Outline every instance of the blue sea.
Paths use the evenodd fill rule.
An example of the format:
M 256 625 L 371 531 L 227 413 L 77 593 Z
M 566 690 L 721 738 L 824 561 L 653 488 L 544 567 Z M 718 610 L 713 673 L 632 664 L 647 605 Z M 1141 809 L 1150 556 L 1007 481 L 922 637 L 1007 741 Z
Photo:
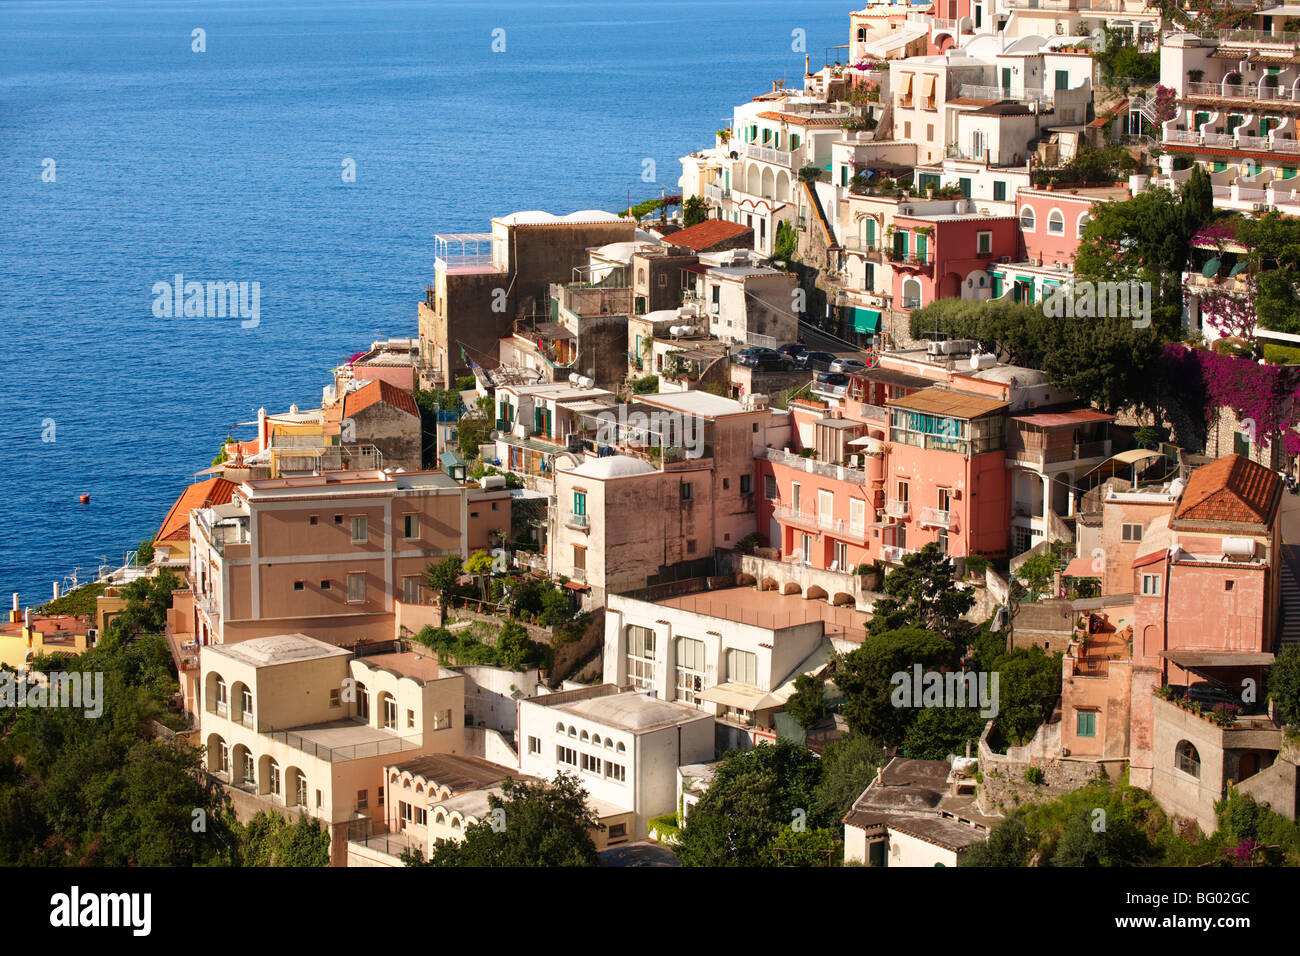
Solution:
M 815 68 L 847 40 L 849 3 L 819 0 L 693 0 L 416 2 L 337 0 L 189 3 L 0 2 L 0 318 L 9 375 L 0 392 L 0 595 L 19 590 L 24 605 L 42 602 L 77 567 L 83 579 L 156 532 L 169 505 L 233 432 L 259 408 L 317 407 L 329 369 L 377 337 L 416 335 L 416 305 L 433 274 L 435 233 L 485 231 L 490 217 L 520 210 L 609 209 L 678 189 L 679 155 L 710 144 L 736 104 L 768 89 L 778 76 L 797 86 L 805 63 L 792 32 L 800 29 Z M 187 279 L 260 283 L 260 323 L 246 329 L 238 319 L 155 318 L 153 286 L 179 273 Z M 354 161 L 356 182 L 343 181 L 344 160 Z M 646 158 L 654 161 L 655 182 L 642 181 Z

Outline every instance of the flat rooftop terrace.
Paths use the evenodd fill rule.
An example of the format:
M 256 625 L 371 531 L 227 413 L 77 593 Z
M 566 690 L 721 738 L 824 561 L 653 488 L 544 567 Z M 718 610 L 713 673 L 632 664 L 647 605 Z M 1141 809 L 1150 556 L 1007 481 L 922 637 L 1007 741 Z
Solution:
M 762 591 L 752 586 L 736 586 L 658 599 L 652 603 L 735 622 L 775 630 L 821 621 L 824 625 L 825 637 L 863 642 L 871 615 L 848 606 L 833 606 L 823 599 L 807 599 L 800 595 L 785 595 L 775 590 Z

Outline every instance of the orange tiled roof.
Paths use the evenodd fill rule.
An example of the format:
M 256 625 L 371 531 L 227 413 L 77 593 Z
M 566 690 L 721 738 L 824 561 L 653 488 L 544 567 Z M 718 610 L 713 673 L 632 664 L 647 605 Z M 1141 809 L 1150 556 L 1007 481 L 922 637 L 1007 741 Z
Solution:
M 396 386 L 382 380 L 376 380 L 346 395 L 344 399 L 343 416 L 347 417 L 356 414 L 381 401 L 418 418 L 420 413 L 412 394 Z
M 193 510 L 221 504 L 229 503 L 236 487 L 235 483 L 221 477 L 215 477 L 204 481 L 192 484 L 180 495 L 168 513 L 155 539 L 155 543 L 189 540 L 189 515 Z
M 1176 519 L 1254 523 L 1267 523 L 1275 510 L 1280 478 L 1275 472 L 1238 454 L 1231 454 L 1192 472 L 1175 511 Z
M 665 241 L 674 246 L 689 248 L 696 251 L 706 250 L 720 242 L 734 238 L 748 232 L 752 232 L 752 228 L 741 224 L 719 219 L 708 219 L 691 227 L 665 236 Z

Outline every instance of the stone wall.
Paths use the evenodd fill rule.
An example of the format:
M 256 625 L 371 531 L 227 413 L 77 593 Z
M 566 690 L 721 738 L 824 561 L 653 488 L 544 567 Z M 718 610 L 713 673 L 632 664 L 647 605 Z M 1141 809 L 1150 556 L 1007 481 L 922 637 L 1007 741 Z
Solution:
M 996 722 L 990 721 L 981 735 L 979 745 L 979 769 L 981 780 L 978 790 L 978 802 L 982 813 L 993 815 L 1007 814 L 1020 804 L 1050 801 L 1086 785 L 1103 773 L 1117 780 L 1125 764 L 1124 760 L 1098 761 L 1060 757 L 1061 723 L 1057 713 L 1049 722 L 1041 726 L 1034 739 L 1025 746 L 1007 748 L 1007 753 L 996 753 L 988 742 Z M 1026 780 L 1025 773 L 1032 766 L 1042 771 L 1042 782 L 1037 784 Z

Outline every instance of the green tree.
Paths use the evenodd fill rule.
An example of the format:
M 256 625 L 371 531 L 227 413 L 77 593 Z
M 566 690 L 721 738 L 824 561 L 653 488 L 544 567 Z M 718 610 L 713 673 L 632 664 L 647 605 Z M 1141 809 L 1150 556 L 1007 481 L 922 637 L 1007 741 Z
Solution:
M 1236 240 L 1250 250 L 1249 259 L 1256 276 L 1257 288 L 1254 303 L 1260 325 L 1264 328 L 1287 333 L 1300 333 L 1300 219 L 1273 211 L 1255 219 L 1240 219 L 1236 232 Z
M 974 606 L 975 598 L 971 589 L 956 586 L 954 562 L 940 552 L 936 544 L 930 543 L 917 552 L 905 556 L 902 566 L 887 574 L 884 583 L 884 590 L 888 597 L 876 601 L 873 607 L 873 618 L 869 626 L 872 633 L 877 634 L 907 626 L 924 628 L 952 636 L 957 632 L 957 621 Z
M 826 716 L 828 710 L 824 692 L 825 680 L 808 674 L 802 674 L 795 678 L 795 692 L 786 703 L 785 711 L 806 731 L 810 730 L 815 724 Z
M 791 824 L 781 828 L 773 841 L 772 856 L 774 865 L 785 867 L 830 867 L 841 866 L 843 862 L 842 828 L 797 829 Z
M 787 222 L 783 220 L 778 223 L 774 242 L 773 255 L 776 260 L 789 261 L 795 259 L 797 250 L 797 231 Z
M 880 767 L 887 761 L 879 741 L 862 734 L 850 734 L 825 746 L 821 759 L 821 778 L 816 789 L 814 805 L 821 818 L 833 822 L 842 820 L 854 803 L 872 781 Z
M 1018 578 L 1025 583 L 1029 591 L 1031 601 L 1037 601 L 1050 590 L 1056 572 L 1060 567 L 1060 561 L 1053 551 L 1045 551 L 1027 558 L 1020 566 L 1015 573 Z
M 933 760 L 942 760 L 951 754 L 963 755 L 966 742 L 977 742 L 988 720 L 976 708 L 938 707 L 922 708 L 906 732 L 902 748 L 904 755 L 912 759 Z
M 501 785 L 502 795 L 489 794 L 489 810 L 484 820 L 467 828 L 462 842 L 452 841 L 436 846 L 427 866 L 517 867 L 596 866 L 599 860 L 590 832 L 602 827 L 587 801 L 587 794 L 575 776 L 561 773 L 551 782 L 526 783 L 507 778 Z M 402 858 L 409 866 L 426 863 L 415 854 Z
M 729 753 L 718 768 L 708 790 L 688 815 L 676 852 L 685 866 L 749 866 L 772 865 L 776 862 L 773 848 L 780 831 L 798 821 L 811 830 L 832 822 L 819 814 L 814 802 L 819 775 L 818 759 L 805 748 L 782 739 L 775 744 Z
M 987 841 L 971 846 L 958 857 L 959 867 L 1020 867 L 1026 865 L 1030 844 L 1023 820 L 1013 817 L 998 822 L 990 831 Z
M 1280 650 L 1267 675 L 1266 682 L 1267 694 L 1274 702 L 1280 723 L 1300 728 L 1300 646 L 1292 645 Z
M 425 584 L 439 596 L 441 602 L 445 604 L 448 597 L 458 582 L 462 571 L 462 560 L 458 555 L 448 554 L 438 561 L 429 564 L 426 568 L 424 574 Z
M 261 811 L 246 824 L 235 824 L 233 828 L 237 843 L 235 858 L 238 865 L 266 867 L 325 867 L 330 865 L 330 836 L 328 830 L 317 821 L 305 815 L 292 824 L 276 812 Z
M 860 646 L 836 661 L 835 680 L 844 696 L 842 713 L 854 733 L 872 736 L 888 744 L 900 744 L 917 714 L 917 708 L 895 706 L 896 674 L 910 680 L 914 665 L 920 665 L 924 671 L 955 668 L 964 649 L 942 635 L 922 628 L 908 627 L 873 635 Z
M 695 195 L 686 199 L 683 205 L 683 228 L 689 228 L 703 222 L 709 218 L 709 206 L 702 196 Z
M 161 633 L 165 627 L 167 610 L 171 607 L 173 591 L 181 586 L 180 578 L 170 570 L 164 570 L 152 577 L 137 579 L 122 589 L 120 593 L 126 603 L 122 612 L 110 622 L 105 631 L 103 640 L 110 644 L 129 641 L 140 635 Z

